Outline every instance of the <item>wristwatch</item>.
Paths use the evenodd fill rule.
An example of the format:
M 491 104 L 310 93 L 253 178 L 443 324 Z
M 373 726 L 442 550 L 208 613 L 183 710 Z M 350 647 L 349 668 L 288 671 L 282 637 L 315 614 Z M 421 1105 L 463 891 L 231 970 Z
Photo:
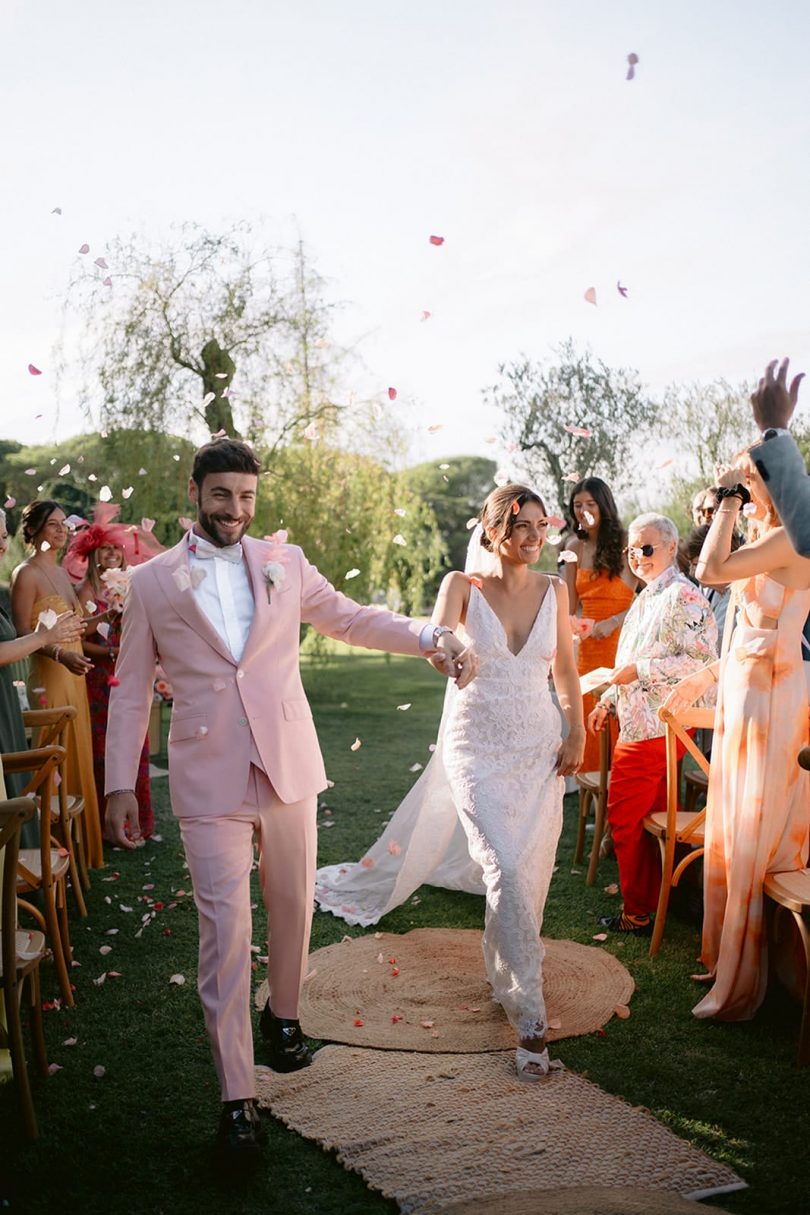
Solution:
M 438 643 L 441 636 L 451 633 L 454 631 L 447 626 L 438 625 L 433 629 L 432 642 L 434 650 L 438 650 Z

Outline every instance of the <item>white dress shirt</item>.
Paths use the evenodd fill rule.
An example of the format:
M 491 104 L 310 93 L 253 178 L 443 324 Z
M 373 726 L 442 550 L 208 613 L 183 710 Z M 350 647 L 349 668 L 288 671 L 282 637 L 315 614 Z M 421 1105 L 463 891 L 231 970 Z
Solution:
M 237 662 L 241 660 L 253 619 L 255 604 L 247 567 L 240 544 L 221 549 L 192 531 L 189 535 L 189 567 L 193 575 L 193 592 L 199 606 Z M 197 556 L 200 549 L 211 554 L 206 560 Z M 234 561 L 237 549 L 240 557 Z

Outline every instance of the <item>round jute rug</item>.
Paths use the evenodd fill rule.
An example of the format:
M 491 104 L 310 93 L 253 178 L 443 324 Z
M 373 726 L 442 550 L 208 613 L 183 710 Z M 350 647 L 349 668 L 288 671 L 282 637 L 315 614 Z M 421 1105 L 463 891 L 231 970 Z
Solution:
M 497 1051 L 515 1046 L 515 1036 L 500 1006 L 492 1001 L 484 970 L 480 931 L 430 928 L 404 934 L 370 933 L 318 950 L 309 957 L 310 971 L 302 989 L 301 1016 L 303 1032 L 314 1039 L 382 1049 L 463 1053 Z M 550 1041 L 591 1033 L 601 1027 L 614 1015 L 629 1016 L 626 1006 L 635 986 L 627 969 L 608 951 L 565 940 L 545 940 L 544 986 Z M 256 1004 L 262 1008 L 268 996 L 266 982 L 256 992 Z
M 691 1200 L 670 1192 L 630 1187 L 590 1186 L 534 1190 L 516 1193 L 508 1193 L 455 1203 L 441 1209 L 441 1215 L 700 1215 L 700 1211 L 724 1215 L 723 1209 L 716 1206 L 704 1207 Z

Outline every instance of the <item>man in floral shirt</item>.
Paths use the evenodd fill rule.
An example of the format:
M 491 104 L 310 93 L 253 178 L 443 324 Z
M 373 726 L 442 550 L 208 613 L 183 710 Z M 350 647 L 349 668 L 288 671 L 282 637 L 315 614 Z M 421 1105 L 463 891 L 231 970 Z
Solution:
M 600 920 L 605 926 L 619 932 L 649 932 L 660 889 L 660 864 L 656 842 L 643 829 L 645 815 L 666 808 L 665 726 L 656 713 L 676 682 L 717 658 L 717 630 L 710 604 L 675 564 L 678 534 L 672 520 L 652 513 L 637 517 L 628 528 L 628 560 L 633 573 L 646 584 L 631 606 L 624 622 L 610 686 L 588 719 L 589 730 L 601 731 L 609 712 L 617 713 L 621 732 L 613 754 L 607 812 L 612 831 L 623 899 L 623 914 Z

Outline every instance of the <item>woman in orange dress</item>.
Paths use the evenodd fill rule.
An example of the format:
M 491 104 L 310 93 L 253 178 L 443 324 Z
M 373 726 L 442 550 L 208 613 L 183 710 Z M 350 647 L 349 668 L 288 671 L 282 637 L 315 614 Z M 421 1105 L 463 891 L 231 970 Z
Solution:
M 600 667 L 613 668 L 622 623 L 634 597 L 637 580 L 630 570 L 625 551 L 626 537 L 611 490 L 599 477 L 587 477 L 574 484 L 567 511 L 577 536 L 568 547 L 577 559 L 566 563 L 564 573 L 568 588 L 573 632 L 580 641 L 576 667 L 580 676 Z M 588 732 L 582 771 L 596 771 L 599 767 L 599 739 Z M 596 699 L 591 692 L 582 697 L 585 720 L 596 705 Z
M 801 653 L 801 632 L 810 610 L 810 559 L 796 555 L 751 457 L 747 452 L 718 477 L 718 506 L 696 568 L 701 584 L 731 584 L 740 610 L 735 623 L 731 606 L 726 628 L 731 633 L 720 661 L 677 684 L 665 705 L 677 713 L 695 702 L 714 678 L 720 682 L 707 803 L 702 958 L 713 986 L 693 1010 L 695 1016 L 732 1020 L 751 1019 L 764 998 L 768 975 L 767 938 L 762 884 L 767 873 L 801 870 L 807 862 L 810 833 L 810 775 L 798 767 L 797 756 L 806 739 L 808 698 Z M 731 552 L 731 539 L 740 511 L 749 498 L 753 509 L 748 543 Z
M 81 639 L 67 644 L 45 646 L 32 655 L 29 682 L 30 701 L 33 707 L 73 705 L 78 712 L 69 733 L 65 771 L 67 791 L 84 797 L 84 825 L 88 864 L 92 867 L 103 866 L 102 825 L 94 777 L 90 716 L 85 677 L 92 664 L 83 656 Z M 66 572 L 56 559 L 68 540 L 65 512 L 53 500 L 37 500 L 28 505 L 22 513 L 23 536 L 33 553 L 13 571 L 11 582 L 11 604 L 17 635 L 23 636 L 35 630 L 41 613 L 51 609 L 58 615 L 70 611 L 87 620 L 86 637 L 94 632 L 98 624 L 109 619 L 106 614 L 87 619 Z

